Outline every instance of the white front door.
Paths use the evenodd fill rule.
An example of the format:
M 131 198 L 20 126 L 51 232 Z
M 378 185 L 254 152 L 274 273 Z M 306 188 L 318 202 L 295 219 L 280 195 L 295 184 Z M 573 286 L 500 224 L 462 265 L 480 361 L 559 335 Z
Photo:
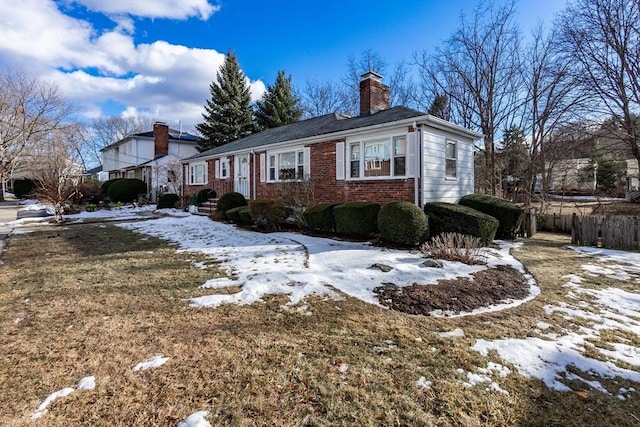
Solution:
M 234 191 L 241 193 L 246 198 L 250 198 L 250 187 L 249 182 L 250 170 L 249 155 L 248 154 L 242 155 L 235 156 L 234 169 L 235 178 L 234 181 Z

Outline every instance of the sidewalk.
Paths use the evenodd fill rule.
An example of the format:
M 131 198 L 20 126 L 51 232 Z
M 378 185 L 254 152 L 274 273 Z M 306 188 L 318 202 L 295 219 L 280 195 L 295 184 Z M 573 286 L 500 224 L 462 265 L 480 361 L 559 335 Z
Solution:
M 11 228 L 7 227 L 6 223 L 16 220 L 17 207 L 18 201 L 13 198 L 6 197 L 4 202 L 0 202 L 0 259 L 6 246 L 6 240 L 8 235 L 11 231 Z

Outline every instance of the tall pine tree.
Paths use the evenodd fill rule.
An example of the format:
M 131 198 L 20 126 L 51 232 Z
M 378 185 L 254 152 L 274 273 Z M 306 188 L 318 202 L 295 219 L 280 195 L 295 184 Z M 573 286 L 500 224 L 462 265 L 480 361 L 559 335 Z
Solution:
M 291 83 L 291 77 L 286 77 L 285 71 L 279 71 L 274 85 L 268 87 L 263 99 L 257 102 L 257 109 L 255 114 L 257 126 L 261 130 L 280 126 L 298 121 L 301 117 L 303 113 L 299 98 L 294 92 Z
M 230 51 L 226 54 L 224 62 L 216 76 L 216 80 L 210 84 L 211 99 L 207 100 L 203 114 L 204 122 L 196 125 L 196 129 L 205 139 L 199 143 L 197 148 L 201 152 L 247 136 L 255 130 L 255 126 L 251 104 L 249 88 L 244 75 L 240 69 L 234 52 Z

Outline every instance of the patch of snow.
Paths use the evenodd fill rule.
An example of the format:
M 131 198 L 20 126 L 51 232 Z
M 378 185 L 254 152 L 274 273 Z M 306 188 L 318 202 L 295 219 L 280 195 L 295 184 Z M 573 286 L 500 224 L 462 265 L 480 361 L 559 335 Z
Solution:
M 78 389 L 89 390 L 93 389 L 96 387 L 95 376 L 88 376 L 81 379 L 77 382 L 76 386 Z
M 226 278 L 217 278 L 213 279 L 210 279 L 198 287 L 205 289 L 216 289 L 225 288 L 233 286 L 237 286 L 237 282 L 233 280 Z
M 430 389 L 433 384 L 433 382 L 431 381 L 427 381 L 425 377 L 423 376 L 422 376 L 416 381 L 416 385 L 418 388 L 425 389 Z
M 13 324 L 17 325 L 18 324 L 25 319 L 22 317 L 18 317 L 13 320 Z
M 493 380 L 492 375 L 497 374 L 499 377 L 504 378 L 511 372 L 508 368 L 493 362 L 489 362 L 486 368 L 476 368 L 477 373 L 471 372 L 466 373 L 467 381 L 462 383 L 465 388 L 471 388 L 479 384 L 489 383 L 485 390 L 490 391 L 496 391 L 505 394 L 509 394 L 506 390 L 502 389 L 499 384 Z M 460 369 L 459 368 L 458 373 L 464 373 L 464 370 Z
M 211 424 L 204 418 L 210 413 L 207 411 L 199 411 L 190 415 L 185 419 L 181 421 L 177 424 L 177 427 L 211 427 Z
M 349 368 L 349 364 L 344 363 L 340 363 L 338 367 L 340 373 L 346 374 L 348 372 Z
M 170 358 L 161 356 L 154 356 L 147 360 L 148 361 L 141 362 L 136 365 L 132 368 L 133 371 L 146 370 L 159 367 L 166 363 Z
M 118 226 L 173 242 L 178 245 L 181 252 L 197 252 L 220 261 L 220 267 L 237 277 L 233 284 L 240 287 L 239 292 L 232 294 L 215 294 L 189 299 L 192 307 L 217 307 L 224 304 L 249 304 L 262 301 L 266 294 L 280 294 L 289 296 L 288 305 L 296 305 L 309 295 L 316 295 L 339 299 L 343 293 L 373 304 L 379 305 L 374 289 L 387 281 L 398 286 L 409 286 L 415 283 L 434 284 L 439 280 L 464 277 L 492 266 L 508 264 L 524 273 L 524 267 L 510 255 L 509 250 L 518 248 L 519 244 L 499 242 L 501 249 L 483 249 L 488 266 L 469 266 L 461 263 L 445 261 L 443 269 L 427 269 L 422 264 L 424 259 L 420 254 L 375 247 L 368 243 L 348 242 L 284 232 L 267 234 L 253 232 L 211 220 L 201 215 L 177 218 L 167 217 L 156 220 L 117 224 Z M 518 305 L 539 295 L 539 290 L 532 276 L 526 275 L 530 285 L 530 294 L 528 298 L 476 310 L 462 315 L 490 312 Z M 392 271 L 386 273 L 368 268 L 373 262 L 394 266 Z M 231 282 L 213 279 L 204 283 L 215 288 L 228 286 Z
M 446 332 L 438 332 L 439 336 L 444 338 L 457 337 L 464 337 L 465 335 L 464 331 L 460 328 L 459 328 L 454 329 L 454 330 Z
M 47 407 L 58 398 L 64 397 L 74 392 L 74 388 L 67 387 L 57 391 L 53 393 L 46 397 L 44 401 L 40 404 L 36 411 L 31 414 L 31 419 L 36 419 L 40 418 L 45 415 L 47 411 Z

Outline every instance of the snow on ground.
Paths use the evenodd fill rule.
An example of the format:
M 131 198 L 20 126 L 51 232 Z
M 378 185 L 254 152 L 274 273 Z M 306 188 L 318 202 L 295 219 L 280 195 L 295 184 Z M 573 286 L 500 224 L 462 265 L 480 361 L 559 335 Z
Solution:
M 211 424 L 204 418 L 208 415 L 208 411 L 200 411 L 190 415 L 185 419 L 177 424 L 177 427 L 211 427 Z
M 149 359 L 143 362 L 136 364 L 132 369 L 133 371 L 146 370 L 159 367 L 165 364 L 170 358 L 161 356 L 154 356 Z
M 426 284 L 435 284 L 438 280 L 459 277 L 467 277 L 472 273 L 500 264 L 511 265 L 524 273 L 524 267 L 508 252 L 519 245 L 500 242 L 501 249 L 484 249 L 487 266 L 469 266 L 461 263 L 444 261 L 444 268 L 430 268 L 423 265 L 424 259 L 419 253 L 381 248 L 367 243 L 342 241 L 284 232 L 266 234 L 245 230 L 200 216 L 184 217 L 167 217 L 151 221 L 117 224 L 122 227 L 177 243 L 181 251 L 201 253 L 220 261 L 220 266 L 225 269 L 232 278 L 214 278 L 201 285 L 205 288 L 240 286 L 240 292 L 225 295 L 215 294 L 191 299 L 190 304 L 195 307 L 216 307 L 228 303 L 249 304 L 259 301 L 267 294 L 283 294 L 289 296 L 289 304 L 295 305 L 311 294 L 339 299 L 337 290 L 369 303 L 379 304 L 373 290 L 384 283 L 392 283 L 398 286 L 407 286 L 415 283 Z M 523 300 L 506 302 L 498 306 L 477 310 L 473 313 L 485 312 L 515 306 Z M 385 273 L 371 266 L 376 263 L 392 266 L 393 270 Z M 540 292 L 534 280 L 530 278 L 531 299 Z
M 486 356 L 491 350 L 495 350 L 502 359 L 514 365 L 523 376 L 541 379 L 549 388 L 562 391 L 571 391 L 570 387 L 563 382 L 564 379 L 579 380 L 599 391 L 624 397 L 628 396 L 629 391 L 607 390 L 599 381 L 589 380 L 567 370 L 570 365 L 585 373 L 605 378 L 613 378 L 618 377 L 640 383 L 640 372 L 620 367 L 616 362 L 621 362 L 640 367 L 640 348 L 619 342 L 606 342 L 605 348 L 596 345 L 592 342 L 603 340 L 601 331 L 620 331 L 640 337 L 640 293 L 634 293 L 611 287 L 599 289 L 592 289 L 579 285 L 584 281 L 578 275 L 565 276 L 569 290 L 567 295 L 577 300 L 574 304 L 563 303 L 545 306 L 545 311 L 551 315 L 557 314 L 568 320 L 579 320 L 580 327 L 575 330 L 563 330 L 560 335 L 547 335 L 542 338 L 532 337 L 525 339 L 503 339 L 492 341 L 479 339 L 472 348 Z M 588 356 L 586 350 L 600 354 L 598 360 Z M 634 259 L 638 254 L 629 254 L 627 261 Z M 585 271 L 593 273 L 593 269 L 586 268 Z M 617 256 L 622 258 L 623 254 L 618 251 Z M 538 324 L 539 329 L 547 326 Z M 625 258 L 617 260 L 624 263 Z M 609 274 L 603 271 L 604 276 Z
M 46 397 L 44 401 L 40 404 L 36 411 L 31 414 L 31 419 L 37 419 L 43 417 L 47 413 L 49 405 L 59 398 L 67 396 L 76 390 L 72 387 L 66 387 L 55 392 Z M 95 388 L 95 376 L 89 376 L 83 378 L 77 382 L 76 387 L 80 390 L 89 390 Z

